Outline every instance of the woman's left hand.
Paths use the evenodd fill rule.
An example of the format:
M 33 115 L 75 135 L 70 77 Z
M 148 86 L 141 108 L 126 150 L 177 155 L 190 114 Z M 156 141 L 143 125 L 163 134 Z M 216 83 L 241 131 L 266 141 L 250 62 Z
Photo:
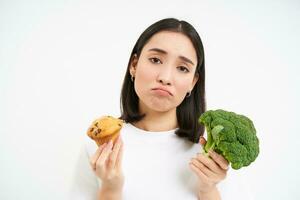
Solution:
M 198 178 L 199 188 L 199 192 L 207 193 L 216 188 L 216 186 L 218 183 L 226 178 L 227 172 L 229 165 L 228 161 L 221 155 L 217 153 L 214 151 L 209 151 L 209 155 L 211 158 L 208 157 L 200 153 L 198 153 L 196 157 L 191 159 L 191 160 L 189 164 L 193 172 L 195 172 Z M 203 137 L 199 140 L 202 145 L 206 142 L 204 138 Z

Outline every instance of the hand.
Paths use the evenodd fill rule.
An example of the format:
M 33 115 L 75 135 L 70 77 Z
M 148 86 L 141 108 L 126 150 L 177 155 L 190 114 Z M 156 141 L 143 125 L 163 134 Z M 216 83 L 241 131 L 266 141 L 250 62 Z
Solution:
M 190 167 L 192 170 L 198 177 L 199 188 L 199 192 L 201 192 L 206 193 L 211 191 L 216 188 L 217 183 L 221 181 L 226 178 L 228 168 L 229 164 L 227 160 L 221 155 L 217 153 L 214 151 L 209 151 L 209 155 L 210 157 L 205 156 L 204 154 L 198 153 L 196 157 L 197 158 L 192 158 L 190 163 Z M 200 144 L 203 145 L 207 142 L 206 141 L 202 136 L 200 139 Z
M 97 151 L 95 153 L 91 158 L 90 160 L 90 164 L 96 175 L 102 180 L 102 184 L 106 189 L 113 190 L 119 190 L 123 187 L 124 181 L 124 176 L 122 170 L 122 166 L 123 146 L 123 142 L 120 136 L 119 136 L 114 146 L 112 141 L 111 140 L 108 144 L 106 143 L 98 147 Z

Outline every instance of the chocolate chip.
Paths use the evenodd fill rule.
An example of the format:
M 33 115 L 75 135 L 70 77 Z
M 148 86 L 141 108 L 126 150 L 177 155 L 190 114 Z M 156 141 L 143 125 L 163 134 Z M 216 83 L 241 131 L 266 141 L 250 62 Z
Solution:
M 97 123 L 96 121 L 95 126 L 98 127 L 98 122 Z

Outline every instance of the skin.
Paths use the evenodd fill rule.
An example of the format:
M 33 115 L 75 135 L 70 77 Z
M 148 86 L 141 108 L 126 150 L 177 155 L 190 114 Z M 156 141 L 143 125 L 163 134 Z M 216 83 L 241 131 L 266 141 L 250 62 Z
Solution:
M 197 62 L 196 52 L 190 39 L 186 36 L 180 33 L 165 31 L 154 34 L 143 48 L 139 58 L 135 55 L 132 60 L 129 70 L 134 79 L 134 84 L 135 90 L 139 98 L 139 108 L 141 113 L 146 113 L 146 117 L 140 121 L 132 124 L 141 129 L 149 131 L 165 131 L 174 129 L 178 127 L 176 115 L 176 107 L 185 99 L 187 92 L 191 91 L 199 78 L 195 73 Z M 120 137 L 115 145 L 111 144 L 105 144 L 100 146 L 90 161 L 91 166 L 96 174 L 103 182 L 103 186 L 99 193 L 100 199 L 105 199 L 106 195 L 111 195 L 109 199 L 121 199 L 121 193 L 124 182 L 124 177 L 121 165 L 123 150 L 123 143 Z M 216 186 L 221 180 L 225 179 L 228 167 L 228 162 L 220 155 L 215 152 L 210 152 L 210 158 L 199 154 L 195 155 L 190 161 L 189 166 L 198 178 L 199 191 L 198 195 L 199 199 L 220 199 Z M 153 91 L 152 89 L 158 87 L 163 87 L 172 93 L 172 95 L 168 95 Z M 164 50 L 166 53 L 150 50 L 154 48 Z M 204 145 L 206 140 L 202 137 L 199 142 Z M 180 56 L 187 58 L 183 60 Z
M 90 159 L 90 164 L 96 175 L 102 180 L 103 184 L 107 189 L 116 190 L 122 188 L 124 180 L 124 176 L 122 170 L 122 166 L 123 146 L 123 142 L 121 138 L 122 137 L 118 137 L 115 144 L 111 141 L 100 146 L 99 147 L 95 153 Z
M 196 174 L 199 179 L 198 180 L 198 186 L 199 190 L 198 195 L 199 199 L 221 199 L 220 195 L 216 187 L 217 184 L 226 178 L 227 172 L 229 168 L 229 164 L 227 160 L 221 155 L 217 153 L 214 151 L 209 151 L 209 154 L 210 158 L 200 153 L 199 153 L 194 157 L 191 159 L 189 165 L 192 171 Z M 205 145 L 206 141 L 201 135 L 199 143 L 203 146 Z
M 159 131 L 170 130 L 178 127 L 176 116 L 176 108 L 184 99 L 187 93 L 192 90 L 198 79 L 198 76 L 194 76 L 197 62 L 197 57 L 192 42 L 185 35 L 178 33 L 163 31 L 153 35 L 144 47 L 139 58 L 135 57 L 130 66 L 130 73 L 135 78 L 134 82 L 135 90 L 139 98 L 139 108 L 141 113 L 146 113 L 146 117 L 142 120 L 134 124 L 136 126 L 142 129 L 150 131 Z M 174 95 L 165 97 L 164 97 L 153 92 L 152 89 L 156 87 L 165 87 Z M 151 51 L 149 51 L 154 48 L 158 48 L 167 52 L 167 54 Z M 183 56 L 191 60 L 193 64 L 184 61 L 177 56 Z

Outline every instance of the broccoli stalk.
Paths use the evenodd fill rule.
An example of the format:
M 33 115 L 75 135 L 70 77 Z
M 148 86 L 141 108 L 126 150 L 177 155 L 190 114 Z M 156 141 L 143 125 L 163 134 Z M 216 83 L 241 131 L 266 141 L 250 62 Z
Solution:
M 205 155 L 208 155 L 208 151 L 211 149 L 212 150 L 214 150 L 214 148 L 219 141 L 218 139 L 219 137 L 219 133 L 225 128 L 221 125 L 218 125 L 214 127 L 211 131 L 209 129 L 207 132 L 207 141 L 204 147 Z

